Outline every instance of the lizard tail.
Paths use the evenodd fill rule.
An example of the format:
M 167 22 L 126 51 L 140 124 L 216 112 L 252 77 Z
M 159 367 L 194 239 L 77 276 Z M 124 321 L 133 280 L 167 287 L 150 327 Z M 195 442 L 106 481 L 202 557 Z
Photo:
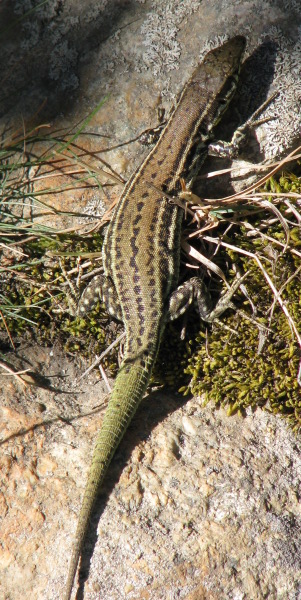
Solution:
M 70 600 L 74 581 L 80 556 L 90 517 L 101 485 L 113 456 L 145 393 L 150 378 L 152 367 L 156 357 L 157 349 L 153 347 L 152 351 L 142 352 L 139 358 L 133 360 L 125 359 L 122 364 L 116 378 L 113 390 L 95 446 L 90 469 L 78 521 L 75 542 L 70 563 L 65 593 L 64 600 Z

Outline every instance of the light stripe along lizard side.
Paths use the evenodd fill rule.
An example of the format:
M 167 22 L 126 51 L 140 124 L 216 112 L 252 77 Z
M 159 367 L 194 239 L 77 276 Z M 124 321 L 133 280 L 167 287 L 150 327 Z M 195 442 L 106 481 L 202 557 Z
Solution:
M 245 44 L 245 37 L 237 36 L 221 46 L 209 52 L 183 88 L 176 105 L 158 141 L 140 166 L 129 179 L 120 198 L 106 232 L 103 248 L 105 278 L 97 277 L 94 282 L 94 290 L 103 298 L 108 312 L 123 321 L 126 335 L 125 352 L 96 443 L 80 512 L 64 598 L 70 600 L 78 564 L 93 507 L 109 464 L 147 388 L 166 322 L 180 316 L 192 302 L 196 301 L 201 317 L 210 322 L 221 314 L 229 305 L 231 297 L 240 284 L 240 280 L 221 298 L 213 311 L 205 302 L 204 286 L 196 276 L 178 288 L 181 226 L 184 210 L 163 195 L 176 194 L 180 189 L 180 179 L 184 178 L 189 188 L 207 152 L 213 129 L 220 119 L 234 93 Z M 91 306 L 91 288 L 87 288 L 80 302 L 79 309 L 82 313 Z

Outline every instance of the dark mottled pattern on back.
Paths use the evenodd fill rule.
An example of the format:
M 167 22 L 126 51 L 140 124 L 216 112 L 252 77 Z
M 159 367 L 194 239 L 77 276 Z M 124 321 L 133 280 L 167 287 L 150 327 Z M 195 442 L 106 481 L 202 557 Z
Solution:
M 187 173 L 187 161 L 196 142 L 202 142 L 204 149 L 210 137 L 212 122 L 219 120 L 219 111 L 224 110 L 224 106 L 220 101 L 219 96 L 227 99 L 232 93 L 244 43 L 242 38 L 237 38 L 208 54 L 203 62 L 195 71 L 180 95 L 177 106 L 159 140 L 140 168 L 130 179 L 126 185 L 108 228 L 103 249 L 105 270 L 114 281 L 123 311 L 123 319 L 128 337 L 140 337 L 142 320 L 145 325 L 143 331 L 146 346 L 162 330 L 162 315 L 167 299 L 176 286 L 178 277 L 182 210 L 165 199 L 160 190 L 173 194 L 179 189 L 179 178 Z M 120 250 L 125 261 L 121 271 L 118 259 Z M 136 286 L 138 273 L 140 277 L 138 294 Z M 157 309 L 157 323 L 152 322 Z M 136 343 L 131 343 L 132 351 Z

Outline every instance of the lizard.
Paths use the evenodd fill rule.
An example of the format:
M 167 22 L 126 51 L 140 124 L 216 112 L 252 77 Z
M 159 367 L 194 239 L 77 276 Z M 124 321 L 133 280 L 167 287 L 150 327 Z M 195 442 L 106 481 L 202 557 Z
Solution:
M 105 275 L 97 275 L 81 296 L 78 308 L 79 315 L 89 310 L 97 297 L 102 299 L 109 314 L 124 323 L 126 337 L 125 351 L 96 442 L 80 511 L 63 600 L 70 600 L 80 557 L 89 522 L 98 493 L 112 458 L 147 389 L 166 323 L 181 316 L 192 303 L 196 303 L 202 319 L 210 323 L 221 315 L 231 304 L 231 299 L 241 282 L 239 278 L 220 298 L 213 309 L 201 278 L 194 277 L 179 286 L 180 245 L 181 229 L 184 211 L 170 196 L 177 194 L 184 178 L 186 189 L 190 188 L 201 165 L 209 152 L 214 130 L 235 92 L 246 41 L 243 36 L 236 36 L 215 49 L 209 51 L 184 86 L 157 142 L 142 163 L 129 179 L 125 186 L 106 231 L 102 250 Z M 233 149 L 237 150 L 239 136 L 233 135 Z M 221 147 L 216 151 L 221 155 Z M 225 152 L 229 157 L 229 147 Z

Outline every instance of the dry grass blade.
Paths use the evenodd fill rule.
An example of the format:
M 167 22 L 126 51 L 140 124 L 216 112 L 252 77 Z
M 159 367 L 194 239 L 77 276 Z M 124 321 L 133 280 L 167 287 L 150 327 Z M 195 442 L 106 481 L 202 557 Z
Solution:
M 13 349 L 15 350 L 16 349 L 9 330 L 6 320 L 4 317 L 3 313 L 0 309 L 0 316 L 4 325 L 6 331 L 11 344 Z
M 96 168 L 91 169 L 91 165 L 80 159 L 77 155 L 73 155 L 73 157 L 76 161 L 77 164 L 81 165 L 85 170 L 78 173 L 87 172 L 91 177 L 95 177 L 95 175 L 103 175 L 112 179 L 115 183 L 124 185 L 125 181 L 115 172 L 111 168 L 109 173 L 103 169 Z M 70 160 L 70 155 L 66 153 L 57 151 L 55 154 L 64 158 Z M 107 162 L 106 165 L 110 168 Z
M 260 205 L 262 208 L 266 208 L 270 211 L 273 212 L 281 223 L 285 231 L 286 235 L 286 243 L 283 250 L 284 253 L 287 249 L 289 244 L 290 234 L 290 230 L 286 220 L 285 219 L 282 215 L 280 211 L 270 202 L 266 200 L 262 200 L 264 201 L 260 201 Z M 255 203 L 256 205 L 256 200 Z
M 117 345 L 121 342 L 124 337 L 125 339 L 125 332 L 123 332 L 111 343 L 106 349 L 93 363 L 80 377 L 78 380 L 78 382 L 90 373 L 96 366 L 100 365 L 100 364 L 105 356 Z
M 224 274 L 220 268 L 214 263 L 205 256 L 203 255 L 187 242 L 184 240 L 180 243 L 183 249 L 189 257 L 194 259 L 213 272 L 224 281 L 227 287 L 230 288 L 230 287 Z
M 258 229 L 254 228 L 251 224 L 245 221 L 244 220 L 243 224 L 246 229 L 249 229 L 249 234 L 253 236 L 257 235 L 257 236 L 270 242 L 275 245 L 280 247 L 282 249 L 282 253 L 284 253 L 287 248 L 286 244 L 264 233 Z M 300 252 L 294 248 L 289 248 L 291 254 L 301 258 L 301 252 Z
M 270 171 L 265 176 L 261 178 L 255 183 L 246 188 L 243 192 L 238 192 L 229 196 L 217 199 L 206 199 L 203 201 L 209 202 L 213 204 L 224 205 L 229 204 L 238 199 L 242 196 L 247 197 L 255 190 L 262 186 L 274 175 L 286 164 L 292 161 L 294 161 L 301 157 L 301 154 L 297 154 L 301 151 L 301 146 L 300 146 L 294 150 L 287 156 L 276 164 L 274 168 Z
M 100 363 L 98 368 L 101 374 L 102 378 L 104 381 L 108 391 L 108 393 L 110 393 L 112 392 L 112 388 L 110 384 L 104 368 L 103 367 L 101 363 Z
M 204 236 L 206 240 L 212 243 L 218 243 L 225 247 L 238 253 L 243 254 L 255 260 L 257 264 L 261 270 L 268 284 L 274 295 L 275 299 L 278 303 L 286 316 L 292 331 L 295 335 L 295 337 L 298 343 L 301 350 L 301 337 L 299 333 L 295 323 L 288 310 L 284 301 L 282 300 L 281 295 L 274 284 L 263 265 L 261 261 L 257 255 L 248 251 L 223 241 L 208 236 Z
M 2 361 L 0 361 L 0 367 L 7 372 L 1 375 L 6 376 L 12 376 L 14 377 L 26 388 L 28 384 L 21 376 L 26 374 L 31 369 L 27 369 L 19 371 L 18 372 L 14 371 L 12 367 L 10 367 Z

